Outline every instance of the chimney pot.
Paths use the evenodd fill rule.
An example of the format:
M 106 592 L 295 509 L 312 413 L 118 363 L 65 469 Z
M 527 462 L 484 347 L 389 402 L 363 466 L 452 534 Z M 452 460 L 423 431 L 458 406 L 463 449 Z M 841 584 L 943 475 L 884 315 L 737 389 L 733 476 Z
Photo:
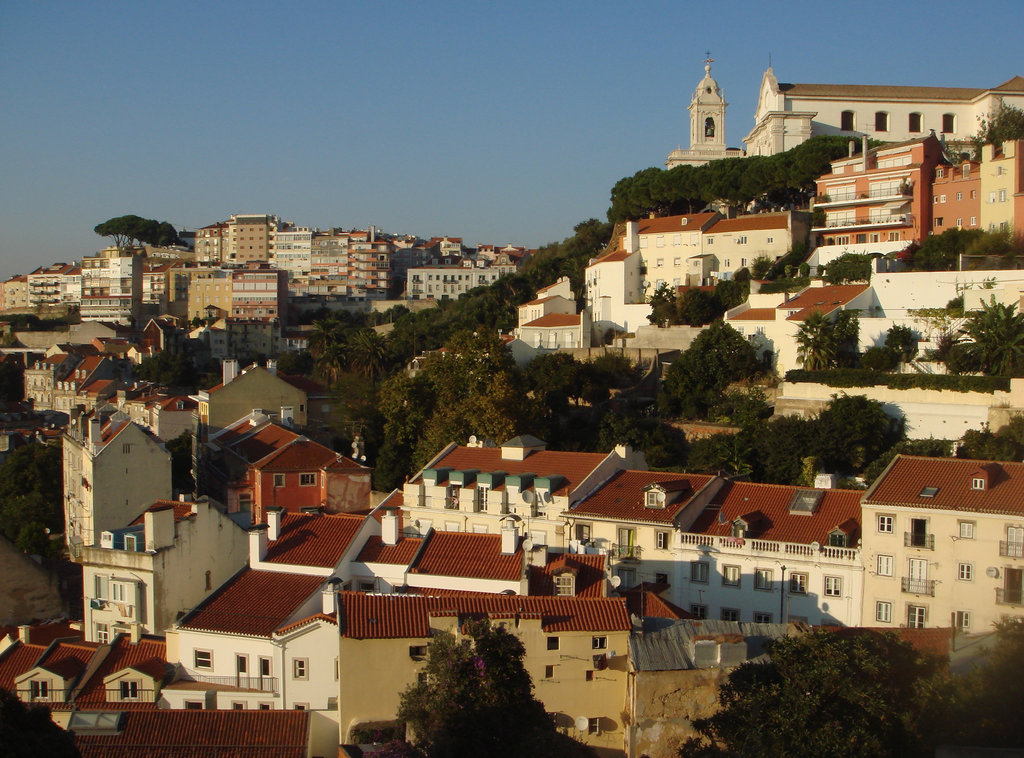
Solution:
M 280 538 L 280 534 L 282 518 L 282 508 L 278 506 L 269 506 L 266 510 L 268 529 L 268 537 L 270 541 L 275 541 Z

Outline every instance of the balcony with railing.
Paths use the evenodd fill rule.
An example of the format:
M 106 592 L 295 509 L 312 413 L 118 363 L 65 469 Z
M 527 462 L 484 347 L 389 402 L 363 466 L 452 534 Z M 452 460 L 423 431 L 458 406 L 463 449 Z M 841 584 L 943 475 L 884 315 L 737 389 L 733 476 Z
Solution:
M 642 554 L 642 550 L 641 546 L 622 544 L 611 544 L 611 555 L 620 559 L 629 560 L 639 560 Z
M 921 549 L 934 550 L 934 534 L 929 534 L 909 532 L 905 532 L 905 538 L 904 543 L 905 547 L 909 547 Z
M 916 579 L 908 577 L 901 577 L 901 591 L 908 594 L 934 596 L 935 580 L 920 579 Z
M 186 679 L 178 680 L 178 683 L 193 681 L 199 683 L 237 687 L 241 689 L 272 693 L 278 693 L 278 678 L 269 676 L 252 676 L 241 674 L 233 676 L 219 676 L 196 674 L 189 674 Z
M 999 546 L 999 553 L 1001 557 L 1010 557 L 1019 558 L 1024 557 L 1024 543 L 1016 542 L 1000 541 Z
M 825 225 L 813 227 L 813 231 L 836 231 L 846 229 L 851 230 L 856 229 L 894 227 L 912 227 L 914 223 L 914 214 L 906 214 L 894 214 L 873 216 L 866 218 L 861 217 L 834 219 L 827 219 Z
M 704 547 L 722 550 L 745 552 L 754 555 L 778 555 L 791 556 L 796 558 L 821 559 L 854 563 L 860 561 L 858 549 L 827 546 L 815 546 L 810 544 L 792 543 L 727 536 L 713 536 L 683 532 L 680 536 L 680 544 L 687 546 Z
M 834 191 L 815 199 L 815 208 L 839 207 L 845 205 L 870 204 L 891 201 L 908 200 L 913 197 L 913 191 L 909 186 L 903 185 L 897 188 L 887 187 L 879 187 L 871 188 L 867 193 L 854 191 Z
M 1004 588 L 996 588 L 996 603 L 1000 605 L 1012 605 L 1017 606 L 1022 605 L 1022 595 L 1024 592 L 1021 588 L 1012 589 Z

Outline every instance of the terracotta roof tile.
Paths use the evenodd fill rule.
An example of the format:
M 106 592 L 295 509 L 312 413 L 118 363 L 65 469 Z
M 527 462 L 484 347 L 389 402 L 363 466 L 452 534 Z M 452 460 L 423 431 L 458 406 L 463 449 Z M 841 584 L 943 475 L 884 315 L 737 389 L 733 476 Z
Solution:
M 796 322 L 804 320 L 813 313 L 819 312 L 826 315 L 849 302 L 869 288 L 868 284 L 855 284 L 853 285 L 830 285 L 808 288 L 794 298 L 777 306 L 777 310 L 798 311 L 786 318 Z
M 276 424 L 269 423 L 253 431 L 253 427 L 232 427 L 223 435 L 219 435 L 214 441 L 222 446 L 227 448 L 247 461 L 252 462 L 258 461 L 275 451 L 297 439 L 299 435 Z
M 679 510 L 692 498 L 694 494 L 714 479 L 712 475 L 690 474 L 679 474 L 644 471 L 618 471 L 595 492 L 575 505 L 569 512 L 574 516 L 590 516 L 671 524 Z M 667 491 L 681 494 L 668 498 L 665 508 L 645 507 L 644 487 L 655 483 L 663 485 Z
M 243 758 L 263 756 L 277 758 L 305 758 L 308 752 L 307 745 L 310 715 L 308 711 L 214 710 L 139 710 L 125 713 L 122 731 L 115 735 L 75 734 L 75 742 L 83 758 L 135 758 L 143 754 L 149 758 L 202 758 L 213 755 L 223 758 Z
M 46 644 L 24 644 L 19 642 L 13 647 L 8 649 L 0 659 L 0 689 L 14 691 L 16 678 L 27 671 L 33 668 L 46 649 Z
M 57 642 L 37 665 L 70 680 L 84 672 L 90 660 L 100 645 L 82 641 L 75 642 Z
M 985 89 L 923 86 L 859 85 L 802 83 L 780 83 L 779 87 L 787 96 L 808 97 L 826 97 L 830 99 L 862 98 L 891 100 L 896 99 L 970 100 L 985 92 Z
M 448 594 L 442 597 L 403 595 L 384 595 L 344 592 L 339 594 L 339 616 L 341 632 L 346 637 L 361 639 L 372 638 L 425 638 L 430 636 L 430 614 L 441 614 L 480 618 L 493 614 L 514 615 L 518 613 L 539 614 L 543 630 L 549 633 L 568 631 L 591 631 L 596 632 L 629 631 L 631 627 L 624 599 L 617 598 L 583 599 L 577 598 L 514 596 L 478 593 Z
M 311 440 L 299 437 L 295 439 L 253 463 L 253 467 L 260 470 L 270 472 L 301 471 L 315 471 L 333 462 L 338 458 L 339 454 L 320 444 Z
M 728 318 L 728 321 L 756 320 L 771 321 L 775 321 L 777 312 L 775 308 L 751 308 Z
M 401 537 L 396 544 L 392 546 L 385 545 L 381 537 L 373 535 L 369 537 L 356 559 L 357 562 L 366 563 L 377 563 L 395 565 L 409 565 L 423 542 L 420 538 Z
M 854 522 L 850 545 L 854 547 L 860 535 L 860 499 L 863 492 L 839 489 L 819 490 L 781 485 L 726 481 L 689 529 L 690 533 L 729 537 L 733 520 L 754 513 L 758 514 L 756 523 L 751 525 L 750 538 L 802 544 L 818 543 L 826 546 L 830 531 L 851 520 Z M 789 504 L 799 489 L 823 493 L 816 511 L 811 515 L 789 513 Z
M 638 221 L 638 234 L 644 234 L 689 231 L 700 231 L 704 225 L 716 218 L 717 213 L 698 213 L 648 219 L 642 219 Z M 682 223 L 685 218 L 687 223 Z
M 284 624 L 288 623 L 290 618 L 325 581 L 322 577 L 278 572 L 244 569 L 215 592 L 183 620 L 179 627 L 186 629 L 203 630 L 267 637 Z
M 427 542 L 415 564 L 410 569 L 410 573 L 443 576 L 515 581 L 521 578 L 524 565 L 522 549 L 517 549 L 515 553 L 506 555 L 501 552 L 501 535 L 478 534 L 474 533 L 434 531 L 426 538 Z
M 730 219 L 721 219 L 717 221 L 708 229 L 706 233 L 713 234 L 775 229 L 788 229 L 789 217 L 787 213 L 768 213 L 745 215 Z
M 302 376 L 285 374 L 280 372 L 276 375 L 294 387 L 304 392 L 308 395 L 320 395 L 327 394 L 327 389 L 322 385 L 312 380 Z
M 128 668 L 135 669 L 153 677 L 159 684 L 173 668 L 167 661 L 165 640 L 143 636 L 135 645 L 126 636 L 119 636 L 112 646 L 108 655 L 74 700 L 77 708 L 101 708 L 108 707 L 104 679 L 108 676 Z M 108 705 L 120 709 L 124 704 L 120 702 L 113 702 Z M 156 709 L 156 702 L 142 703 Z
M 899 455 L 864 497 L 864 505 L 901 506 L 941 510 L 960 510 L 974 512 L 1024 516 L 1024 463 L 924 457 Z M 972 488 L 975 477 L 985 479 L 985 488 L 978 490 Z M 937 488 L 932 497 L 921 496 L 926 487 Z
M 524 327 L 536 327 L 541 328 L 579 326 L 581 322 L 581 316 L 578 314 L 566 314 L 552 313 L 541 317 L 525 324 Z
M 624 593 L 630 614 L 643 618 L 662 618 L 675 620 L 682 619 L 694 619 L 694 615 L 664 599 L 655 591 L 648 589 L 651 585 L 642 584 Z
M 336 565 L 364 523 L 364 517 L 348 514 L 308 514 L 284 512 L 281 516 L 281 530 L 278 538 L 269 544 L 265 562 L 328 568 Z
M 73 638 L 79 640 L 83 639 L 81 630 L 73 628 L 70 621 L 59 619 L 30 624 L 30 639 L 33 644 L 42 645 L 47 645 L 56 639 L 63 638 Z M 19 638 L 19 626 L 13 625 L 0 627 L 0 641 L 9 634 L 14 638 Z
M 145 513 L 158 511 L 170 508 L 174 510 L 174 515 L 175 521 L 182 521 L 190 518 L 193 514 L 193 508 L 196 504 L 192 502 L 169 500 L 158 500 L 152 505 L 145 509 L 130 525 L 135 525 L 144 524 Z
M 275 634 L 280 635 L 286 634 L 302 626 L 314 623 L 324 622 L 337 626 L 337 619 L 333 616 L 322 613 L 318 613 L 308 617 L 286 625 L 275 630 Z
M 602 555 L 576 554 L 561 554 L 551 558 L 544 566 L 531 566 L 529 574 L 529 595 L 534 596 L 554 596 L 554 576 L 571 570 L 575 575 L 575 597 L 604 597 L 604 584 L 606 557 Z
M 450 468 L 454 470 L 465 470 L 476 469 L 482 472 L 504 472 L 508 474 L 534 473 L 538 476 L 561 475 L 567 480 L 555 494 L 568 494 L 582 482 L 607 456 L 601 453 L 565 452 L 544 450 L 531 453 L 523 461 L 503 459 L 500 447 L 484 448 L 472 448 L 465 446 L 458 446 L 434 464 L 435 468 Z M 412 481 L 417 482 L 420 478 L 418 474 Z

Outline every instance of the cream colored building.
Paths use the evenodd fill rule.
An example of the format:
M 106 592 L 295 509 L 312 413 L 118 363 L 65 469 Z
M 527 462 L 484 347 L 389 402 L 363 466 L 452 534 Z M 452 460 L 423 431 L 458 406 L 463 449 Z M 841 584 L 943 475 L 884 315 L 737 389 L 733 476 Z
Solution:
M 1001 618 L 1023 616 L 1022 579 L 1024 572 L 1024 509 L 1020 495 L 1024 480 L 1024 464 L 1017 463 L 931 458 L 898 455 L 863 497 L 863 557 L 865 568 L 864 623 L 882 627 L 953 627 L 964 632 L 985 633 Z
M 979 120 L 998 111 L 1000 103 L 1020 107 L 1024 104 L 1024 77 L 1016 76 L 993 88 L 973 88 L 820 84 L 796 84 L 779 82 L 770 66 L 763 75 L 754 118 L 756 125 L 744 139 L 748 155 L 773 155 L 793 148 L 816 135 L 862 135 L 887 142 L 894 142 L 919 138 L 932 131 L 949 141 L 966 143 L 977 131 Z
M 115 414 L 105 421 L 95 414 L 73 417 L 68 433 L 63 436 L 63 464 L 65 536 L 72 558 L 80 560 L 82 547 L 99 544 L 102 532 L 120 528 L 138 516 L 145 507 L 171 495 L 171 456 L 159 442 L 123 414 Z
M 106 644 L 119 632 L 139 632 L 160 635 L 179 617 L 247 564 L 249 541 L 245 530 L 215 508 L 209 501 L 195 502 L 159 501 L 144 512 L 139 518 L 116 529 L 104 531 L 98 544 L 82 548 L 84 602 L 83 632 L 85 640 Z
M 230 271 L 212 268 L 189 269 L 188 302 L 187 316 L 190 321 L 196 318 L 205 319 L 212 317 L 216 318 L 230 314 L 232 305 L 232 281 Z
M 245 263 L 251 261 L 269 261 L 273 252 L 277 230 L 280 224 L 278 217 L 264 214 L 239 214 L 230 216 L 226 230 L 227 238 L 222 244 L 222 261 L 230 263 Z
M 1014 230 L 1019 234 L 1024 230 L 1024 140 L 1006 140 L 998 151 L 991 144 L 982 146 L 980 201 L 980 228 L 987 231 Z
M 108 247 L 93 256 L 85 256 L 82 261 L 82 295 L 80 311 L 82 320 L 112 321 L 122 323 L 131 323 L 139 318 L 142 300 L 143 280 L 143 258 L 133 250 Z
M 623 755 L 626 733 L 622 715 L 625 711 L 630 623 L 624 600 L 488 595 L 472 593 L 448 595 L 442 598 L 405 595 L 372 595 L 344 592 L 338 597 L 341 612 L 339 661 L 341 686 L 338 704 L 341 742 L 350 742 L 354 730 L 395 721 L 402 690 L 415 683 L 424 668 L 431 637 L 445 632 L 463 640 L 462 623 L 467 617 L 486 617 L 520 639 L 525 649 L 524 664 L 534 683 L 536 696 L 554 717 L 556 727 L 587 745 L 603 756 Z
M 627 222 L 622 244 L 623 249 L 630 253 L 639 251 L 641 271 L 644 281 L 644 292 L 649 297 L 663 284 L 675 288 L 682 286 L 694 286 L 704 284 L 715 268 L 714 261 L 703 261 L 701 257 L 707 251 L 704 236 L 723 217 L 717 213 L 700 213 L 638 220 Z
M 26 275 L 15 276 L 3 283 L 3 310 L 8 311 L 22 310 L 29 307 L 29 294 L 28 279 Z
M 652 306 L 647 302 L 648 292 L 642 270 L 641 256 L 639 250 L 628 251 L 620 248 L 590 261 L 585 270 L 586 298 L 587 308 L 591 315 L 596 344 L 603 344 L 603 336 L 606 331 L 630 332 L 648 324 Z

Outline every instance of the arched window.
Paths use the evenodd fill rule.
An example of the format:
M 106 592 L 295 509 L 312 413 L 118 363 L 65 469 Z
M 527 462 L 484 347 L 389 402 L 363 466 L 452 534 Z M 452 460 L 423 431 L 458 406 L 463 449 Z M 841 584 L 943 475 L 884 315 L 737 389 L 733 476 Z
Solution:
M 882 132 L 887 132 L 889 128 L 889 114 L 883 111 L 875 112 L 875 131 Z
M 715 134 L 715 125 L 714 120 L 711 116 L 705 119 L 704 132 L 706 138 L 714 138 Z
M 920 113 L 915 112 L 909 114 L 908 125 L 908 130 L 912 133 L 922 132 L 922 117 Z
M 942 115 L 942 133 L 953 133 L 955 130 L 955 115 L 951 113 L 947 113 Z
M 853 131 L 855 128 L 854 112 L 849 110 L 841 112 L 841 130 L 846 131 Z

